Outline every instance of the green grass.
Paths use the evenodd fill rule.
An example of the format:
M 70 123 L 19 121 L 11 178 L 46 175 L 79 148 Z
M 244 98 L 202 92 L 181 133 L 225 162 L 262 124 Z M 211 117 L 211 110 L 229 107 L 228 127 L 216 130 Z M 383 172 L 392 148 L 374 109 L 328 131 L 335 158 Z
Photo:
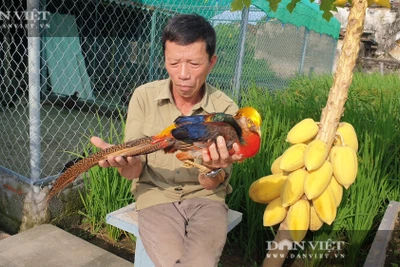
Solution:
M 121 237 L 122 231 L 115 227 L 105 223 L 105 219 L 107 214 L 133 202 L 133 197 L 130 191 L 131 182 L 128 180 L 120 176 L 116 168 L 103 168 L 96 166 L 91 168 L 85 176 L 84 174 L 84 187 L 81 196 L 84 207 L 84 211 L 80 211 L 84 217 L 86 222 L 90 225 L 92 233 L 98 233 L 104 229 L 106 229 L 106 233 L 111 240 L 116 241 Z M 120 132 L 115 128 L 113 123 L 110 123 L 110 128 L 105 132 L 109 132 L 109 136 L 100 136 L 102 139 L 111 144 L 123 143 L 123 133 Z M 99 149 L 88 143 L 87 145 L 83 145 L 85 154 L 97 152 Z M 101 121 L 99 118 L 99 123 L 102 129 Z
M 309 232 L 306 237 L 307 241 L 341 240 L 345 243 L 344 252 L 345 258 L 336 262 L 328 259 L 301 259 L 306 266 L 362 266 L 389 200 L 400 201 L 400 130 L 400 80 L 398 75 L 388 75 L 355 73 L 342 120 L 351 123 L 357 132 L 359 140 L 359 171 L 356 181 L 349 189 L 344 191 L 342 202 L 338 209 L 336 220 L 331 226 L 325 225 L 317 232 Z M 272 162 L 290 146 L 285 140 L 287 133 L 292 126 L 301 120 L 309 117 L 319 122 L 322 109 L 325 105 L 332 82 L 332 76 L 296 77 L 288 87 L 281 90 L 268 91 L 262 88 L 247 88 L 241 106 L 249 105 L 258 109 L 263 117 L 262 134 L 262 147 L 257 156 L 234 166 L 231 182 L 234 192 L 226 198 L 229 208 L 243 212 L 243 220 L 228 236 L 229 243 L 238 243 L 247 259 L 261 263 L 266 253 L 266 242 L 274 238 L 277 227 L 263 227 L 262 220 L 265 205 L 255 203 L 248 197 L 248 190 L 252 182 L 271 173 L 270 168 Z M 120 177 L 114 169 L 91 168 L 82 196 L 85 206 L 84 213 L 94 232 L 105 226 L 105 215 L 133 201 L 130 191 L 130 183 L 125 179 Z M 111 135 L 105 138 L 112 144 L 122 141 L 122 133 L 118 133 L 115 129 L 110 129 Z M 120 234 L 119 230 L 109 227 L 109 236 L 117 239 Z M 317 253 L 310 248 L 304 253 Z

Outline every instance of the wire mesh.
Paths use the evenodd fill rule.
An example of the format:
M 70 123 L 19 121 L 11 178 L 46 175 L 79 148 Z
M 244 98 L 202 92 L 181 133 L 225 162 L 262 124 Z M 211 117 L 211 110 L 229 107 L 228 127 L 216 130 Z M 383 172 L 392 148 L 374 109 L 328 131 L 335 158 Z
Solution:
M 241 12 L 229 12 L 230 6 L 206 5 L 184 5 L 162 4 L 155 0 L 156 6 L 139 4 L 143 1 L 69 0 L 40 0 L 40 11 L 27 10 L 26 1 L 5 0 L 0 3 L 0 76 L 0 167 L 26 177 L 31 177 L 31 151 L 36 145 L 40 150 L 40 179 L 58 175 L 66 163 L 75 157 L 70 151 L 77 152 L 92 134 L 108 136 L 111 123 L 118 131 L 122 131 L 119 113 L 123 117 L 131 94 L 136 87 L 151 80 L 167 78 L 167 73 L 164 69 L 163 56 L 160 40 L 161 31 L 169 18 L 178 12 L 208 14 L 210 21 L 216 30 L 218 39 L 217 49 L 218 63 L 208 78 L 209 82 L 232 96 L 238 58 L 241 27 Z M 308 75 L 312 73 L 331 73 L 336 40 L 328 35 L 323 35 L 287 24 L 282 24 L 278 19 L 271 19 L 260 9 L 251 6 L 247 28 L 242 73 L 240 79 L 240 88 L 242 95 L 250 86 L 256 86 L 269 90 L 283 89 L 297 74 Z M 29 88 L 30 67 L 28 63 L 28 50 L 40 57 L 40 115 L 40 144 L 32 143 L 32 116 L 29 112 L 34 97 Z M 28 47 L 29 27 L 39 28 L 40 51 L 31 51 Z

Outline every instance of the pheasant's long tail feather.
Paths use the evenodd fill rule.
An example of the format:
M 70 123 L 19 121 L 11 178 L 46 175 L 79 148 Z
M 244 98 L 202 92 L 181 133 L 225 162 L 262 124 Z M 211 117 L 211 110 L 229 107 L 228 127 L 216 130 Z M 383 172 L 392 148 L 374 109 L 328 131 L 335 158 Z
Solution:
M 88 170 L 92 167 L 98 164 L 99 161 L 104 160 L 109 156 L 132 156 L 143 155 L 151 153 L 162 149 L 166 147 L 171 144 L 170 140 L 164 140 L 161 142 L 154 142 L 153 137 L 145 137 L 110 147 L 100 151 L 80 160 L 66 170 L 55 182 L 48 195 L 48 200 L 59 193 L 67 186 L 71 183 L 82 173 Z

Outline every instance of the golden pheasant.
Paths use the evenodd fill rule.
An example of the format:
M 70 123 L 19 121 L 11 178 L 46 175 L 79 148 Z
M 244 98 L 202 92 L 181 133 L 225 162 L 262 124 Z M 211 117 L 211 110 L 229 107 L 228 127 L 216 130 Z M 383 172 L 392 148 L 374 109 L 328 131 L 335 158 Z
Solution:
M 48 199 L 59 193 L 64 188 L 78 177 L 78 175 L 97 165 L 100 160 L 104 160 L 109 156 L 132 156 L 143 155 L 162 150 L 166 153 L 173 153 L 179 151 L 176 156 L 183 164 L 186 168 L 197 167 L 199 171 L 205 173 L 211 171 L 206 167 L 197 163 L 202 157 L 202 149 L 208 146 L 214 142 L 218 136 L 223 136 L 225 140 L 230 154 L 234 155 L 233 143 L 237 143 L 240 148 L 239 154 L 245 159 L 255 156 L 259 150 L 261 142 L 261 117 L 257 110 L 251 107 L 240 108 L 234 116 L 222 113 L 216 113 L 204 115 L 181 116 L 176 119 L 173 124 L 155 136 L 140 138 L 117 145 L 109 147 L 80 160 L 68 168 L 56 181 L 49 193 Z

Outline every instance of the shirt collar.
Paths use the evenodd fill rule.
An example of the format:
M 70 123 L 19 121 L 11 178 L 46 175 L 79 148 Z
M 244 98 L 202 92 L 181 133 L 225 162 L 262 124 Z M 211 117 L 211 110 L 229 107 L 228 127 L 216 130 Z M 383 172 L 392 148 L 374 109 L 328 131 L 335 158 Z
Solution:
M 158 102 L 156 101 L 168 100 L 172 103 L 173 102 L 173 98 L 170 89 L 170 82 L 171 84 L 170 78 L 164 80 L 164 83 L 160 90 L 158 94 L 155 98 L 154 101 Z
M 215 108 L 211 100 L 210 96 L 213 91 L 210 85 L 206 83 L 205 84 L 205 92 L 200 102 L 195 105 L 194 104 L 193 111 L 200 109 L 201 109 L 205 111 L 207 113 L 211 113 L 215 112 Z

